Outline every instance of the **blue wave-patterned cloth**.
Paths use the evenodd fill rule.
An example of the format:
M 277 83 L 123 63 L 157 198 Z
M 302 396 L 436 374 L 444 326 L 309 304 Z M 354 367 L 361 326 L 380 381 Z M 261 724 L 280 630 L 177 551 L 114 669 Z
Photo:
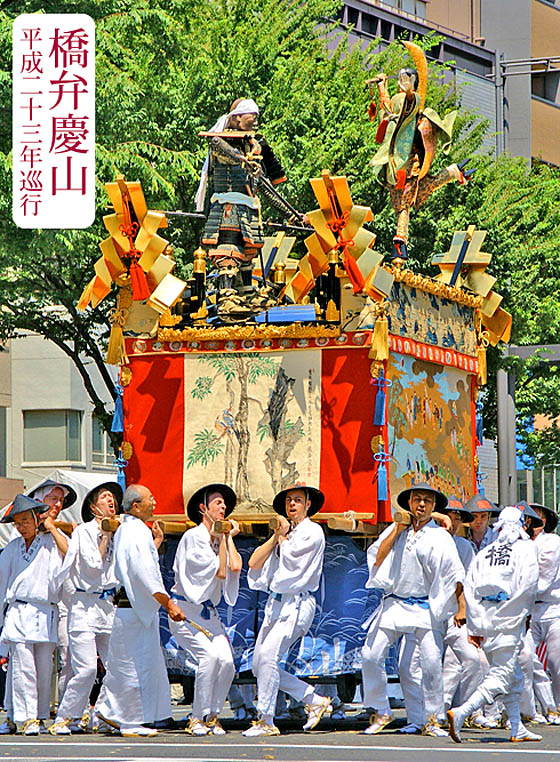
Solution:
M 287 657 L 283 666 L 298 676 L 321 676 L 353 673 L 361 670 L 361 651 L 366 635 L 361 626 L 379 604 L 383 592 L 379 590 L 366 590 L 365 586 L 368 576 L 366 554 L 351 536 L 328 536 L 326 542 L 324 568 L 320 589 L 315 593 L 317 604 L 314 620 L 308 634 L 294 645 Z M 268 594 L 249 589 L 246 577 L 249 556 L 260 542 L 252 538 L 238 536 L 235 543 L 243 559 L 238 602 L 233 608 L 220 603 L 218 610 L 231 642 L 237 671 L 250 670 L 253 650 Z M 160 620 L 160 632 L 168 669 L 171 675 L 191 674 L 195 665 L 190 662 L 187 654 L 179 648 L 170 632 L 166 613 L 161 609 Z M 161 560 L 162 573 L 168 592 L 173 584 L 173 561 L 178 542 L 176 538 L 167 538 L 165 553 Z M 395 649 L 391 649 L 386 665 L 388 676 L 397 675 L 397 659 Z

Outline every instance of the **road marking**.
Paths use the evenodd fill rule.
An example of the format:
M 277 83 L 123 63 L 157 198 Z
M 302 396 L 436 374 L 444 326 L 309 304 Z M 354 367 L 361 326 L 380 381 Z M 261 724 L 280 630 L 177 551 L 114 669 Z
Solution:
M 424 753 L 445 752 L 453 751 L 464 754 L 494 754 L 551 755 L 558 756 L 558 749 L 543 749 L 511 747 L 507 740 L 491 743 L 477 744 L 470 748 L 465 745 L 459 746 L 451 742 L 444 747 L 424 746 L 419 747 L 407 746 L 386 746 L 374 744 L 366 745 L 298 743 L 279 743 L 273 746 L 270 741 L 253 743 L 239 743 L 191 742 L 189 738 L 179 743 L 170 743 L 139 740 L 133 743 L 116 738 L 112 741 L 88 742 L 84 740 L 79 742 L 49 740 L 46 745 L 36 741 L 19 743 L 2 743 L 0 749 L 6 753 L 8 747 L 15 749 L 26 749 L 31 746 L 40 748 L 45 752 L 49 749 L 61 749 L 72 747 L 98 749 L 109 746 L 113 751 L 126 751 L 127 756 L 122 757 L 123 762 L 137 762 L 139 758 L 134 756 L 134 749 L 145 748 L 186 749 L 184 748 L 215 749 L 234 749 L 272 750 L 278 753 L 283 749 L 293 749 L 327 750 L 333 753 L 347 751 L 360 751 L 371 755 L 379 751 L 398 753 L 420 752 Z M 221 759 L 210 755 L 202 758 L 189 757 L 189 762 L 231 762 L 231 757 Z M 151 762 L 169 762 L 171 757 L 156 758 L 150 755 Z M 90 757 L 87 762 L 108 759 L 108 757 Z M 52 760 L 52 754 L 48 757 L 33 757 L 33 760 Z M 57 759 L 80 759 L 80 757 L 62 757 L 57 753 Z M 243 762 L 262 762 L 262 758 L 256 761 L 243 758 Z M 328 762 L 337 762 L 335 759 Z

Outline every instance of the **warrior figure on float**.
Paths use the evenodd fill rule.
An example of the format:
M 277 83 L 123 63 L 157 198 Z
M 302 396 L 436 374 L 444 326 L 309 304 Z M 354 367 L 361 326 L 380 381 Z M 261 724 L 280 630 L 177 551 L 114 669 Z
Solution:
M 387 89 L 387 74 L 381 73 L 366 82 L 370 87 L 373 82 L 377 85 L 381 110 L 381 120 L 375 137 L 380 146 L 371 162 L 377 178 L 389 191 L 393 209 L 397 216 L 397 227 L 393 242 L 392 258 L 407 259 L 407 249 L 410 209 L 421 207 L 433 192 L 454 179 L 464 185 L 475 170 L 462 171 L 468 160 L 447 167 L 434 175 L 429 174 L 441 135 L 443 153 L 449 152 L 452 131 L 457 111 L 452 111 L 443 119 L 432 109 L 425 106 L 427 83 L 427 64 L 425 55 L 421 48 L 414 43 L 403 41 L 416 65 L 417 69 L 405 68 L 400 70 L 398 76 L 399 92 L 391 98 Z M 373 102 L 369 109 L 370 119 L 375 118 L 376 108 Z
M 238 322 L 274 304 L 270 289 L 265 286 L 257 290 L 253 284 L 253 260 L 264 245 L 260 200 L 257 191 L 291 223 L 301 224 L 302 216 L 276 191 L 276 186 L 286 180 L 284 169 L 263 136 L 255 132 L 258 126 L 259 108 L 253 99 L 239 99 L 233 102 L 230 112 L 219 119 L 209 132 L 198 133 L 207 139 L 209 150 L 196 197 L 197 210 L 205 213 L 207 218 L 202 237 L 202 246 L 206 248 L 217 270 L 217 315 L 225 322 Z

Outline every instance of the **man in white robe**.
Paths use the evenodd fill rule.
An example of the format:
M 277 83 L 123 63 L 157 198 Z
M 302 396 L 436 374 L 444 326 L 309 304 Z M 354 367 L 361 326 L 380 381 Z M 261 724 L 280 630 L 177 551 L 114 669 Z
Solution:
M 302 485 L 280 491 L 274 498 L 273 507 L 280 517 L 279 525 L 270 538 L 255 550 L 249 560 L 248 584 L 251 589 L 267 591 L 269 595 L 265 608 L 264 618 L 256 641 L 251 668 L 257 680 L 257 707 L 260 718 L 242 735 L 249 736 L 270 736 L 280 734 L 273 720 L 278 691 L 282 690 L 299 701 L 305 701 L 308 717 L 303 730 L 312 730 L 330 706 L 330 700 L 315 693 L 311 686 L 280 667 L 279 663 L 293 644 L 307 633 L 313 621 L 316 603 L 312 593 L 318 589 L 322 572 L 325 541 L 323 531 L 319 525 L 311 522 L 309 517 L 319 511 L 325 499 L 320 490 Z
M 474 543 L 476 552 L 481 550 L 493 541 L 494 537 L 490 521 L 496 518 L 499 512 L 498 507 L 481 493 L 477 493 L 469 499 L 465 505 L 465 509 L 471 513 L 474 517 L 469 527 L 469 539 Z
M 72 589 L 70 583 L 64 583 L 62 588 L 58 605 L 58 641 L 56 647 L 57 693 L 58 701 L 62 700 L 66 686 L 72 674 L 72 669 L 69 651 L 68 622 L 68 610 Z M 30 497 L 48 506 L 48 511 L 40 517 L 40 521 L 47 516 L 56 521 L 61 511 L 71 507 L 77 499 L 77 495 L 74 489 L 68 484 L 47 479 L 32 489 L 29 493 Z
M 151 531 L 145 522 L 152 520 L 155 501 L 149 489 L 142 485 L 130 485 L 123 496 L 124 520 L 115 533 L 114 546 L 115 570 L 116 578 L 123 587 L 114 598 L 117 607 L 109 643 L 103 691 L 95 708 L 101 719 L 108 724 L 119 729 L 123 736 L 155 736 L 158 731 L 151 727 L 143 727 L 172 716 L 169 683 L 159 635 L 159 607 L 163 606 L 173 621 L 182 621 L 185 615 L 166 593 L 160 570 L 157 550 L 163 539 L 162 530 L 155 521 Z
M 412 633 L 419 652 L 422 674 L 423 712 L 423 734 L 435 736 L 447 735 L 440 724 L 444 714 L 442 669 L 443 637 L 444 624 L 457 607 L 462 591 L 464 572 L 455 544 L 447 531 L 437 526 L 432 519 L 434 509 L 439 511 L 447 506 L 447 497 L 427 484 L 421 483 L 399 493 L 396 500 L 401 507 L 410 510 L 412 517 L 411 525 L 392 523 L 368 550 L 368 563 L 370 574 L 366 588 L 383 588 L 385 595 L 378 609 L 373 615 L 362 651 L 362 664 L 364 705 L 375 707 L 376 711 L 365 734 L 378 734 L 392 719 L 387 690 L 387 683 L 384 662 L 390 646 L 403 634 Z
M 444 638 L 445 651 L 443 672 L 444 690 L 444 702 L 446 710 L 451 707 L 453 697 L 459 686 L 460 696 L 467 698 L 471 694 L 482 680 L 482 672 L 479 651 L 468 639 L 466 624 L 466 611 L 462 617 L 453 616 L 448 622 Z M 473 521 L 474 517 L 457 497 L 452 495 L 448 499 L 448 505 L 445 510 L 452 522 L 451 534 L 456 545 L 459 556 L 466 573 L 475 556 L 474 543 L 457 534 L 460 527 Z M 467 719 L 470 726 L 484 729 L 494 726 L 493 722 L 485 718 L 483 712 L 479 710 Z
M 543 521 L 544 526 L 532 528 L 532 538 L 538 550 L 539 577 L 536 602 L 531 618 L 531 632 L 533 641 L 537 646 L 544 642 L 546 646 L 547 668 L 550 678 L 554 703 L 549 706 L 550 702 L 538 695 L 544 678 L 542 665 L 537 665 L 534 676 L 536 681 L 535 689 L 544 711 L 545 717 L 550 724 L 560 724 L 560 717 L 557 707 L 560 707 L 560 538 L 556 532 L 558 517 L 555 511 L 546 506 L 532 503 L 531 507 Z
M 478 649 L 468 641 L 464 600 L 461 595 L 461 605 L 444 627 L 443 645 L 444 649 L 443 682 L 444 688 L 444 705 L 447 710 L 451 705 L 453 697 L 460 683 L 461 694 L 468 697 L 483 679 Z M 399 671 L 407 714 L 408 724 L 400 729 L 401 733 L 410 734 L 419 733 L 423 726 L 423 716 L 424 712 L 421 683 L 422 677 L 419 654 L 412 634 L 406 634 L 399 661 Z M 470 523 L 473 519 L 473 515 L 465 509 L 462 502 L 455 496 L 451 494 L 446 508 L 440 510 L 449 517 L 451 526 L 447 528 L 453 538 L 462 564 L 466 572 L 475 555 L 473 544 L 468 540 L 456 534 L 463 523 Z M 472 727 L 486 728 L 492 724 L 479 711 L 476 716 L 468 718 Z
M 69 580 L 73 591 L 70 601 L 68 629 L 72 674 L 58 708 L 57 716 L 48 731 L 55 735 L 67 735 L 73 732 L 84 732 L 88 723 L 89 697 L 97 675 L 97 659 L 98 653 L 104 666 L 107 661 L 108 648 L 115 610 L 112 599 L 118 583 L 114 571 L 113 544 L 113 532 L 102 530 L 102 519 L 114 517 L 122 499 L 122 489 L 117 482 L 106 482 L 92 489 L 85 497 L 82 507 L 83 523 L 74 529 L 59 578 Z
M 503 509 L 495 526 L 497 538 L 479 553 L 470 567 L 465 584 L 469 636 L 472 642 L 484 649 L 489 663 L 489 670 L 479 687 L 462 705 L 447 711 L 450 734 L 454 741 L 461 743 L 460 732 L 466 717 L 477 709 L 501 696 L 510 721 L 512 742 L 539 741 L 542 737 L 532 733 L 520 722 L 519 699 L 523 685 L 523 678 L 518 659 L 527 620 L 534 605 L 538 580 L 538 566 L 536 549 L 523 529 L 522 513 L 517 507 L 510 506 Z
M 24 735 L 38 735 L 44 722 L 49 717 L 49 708 L 53 650 L 57 642 L 58 614 L 57 604 L 60 596 L 60 586 L 56 581 L 68 544 L 66 537 L 55 527 L 54 520 L 47 515 L 41 523 L 38 518 L 46 512 L 47 506 L 24 495 L 18 495 L 2 518 L 2 523 L 13 522 L 20 536 L 11 540 L 0 555 L 0 591 L 3 603 L 7 605 L 3 620 L 2 640 L 8 643 L 10 660 L 8 674 L 12 722 L 21 724 Z
M 184 533 L 177 549 L 174 564 L 175 582 L 171 594 L 187 618 L 178 624 L 170 620 L 170 629 L 178 644 L 189 653 L 197 664 L 191 719 L 186 731 L 194 735 L 223 735 L 225 732 L 218 720 L 235 673 L 232 649 L 216 609 L 222 597 L 230 607 L 237 602 L 242 561 L 232 539 L 239 533 L 239 525 L 233 520 L 231 532 L 222 533 L 216 532 L 216 522 L 225 519 L 235 507 L 236 497 L 232 489 L 225 484 L 210 484 L 196 491 L 187 502 L 187 515 L 197 525 Z

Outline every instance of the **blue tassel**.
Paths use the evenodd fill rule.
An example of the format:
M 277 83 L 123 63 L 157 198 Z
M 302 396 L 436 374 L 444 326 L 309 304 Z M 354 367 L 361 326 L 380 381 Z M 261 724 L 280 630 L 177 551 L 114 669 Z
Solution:
M 481 402 L 476 402 L 476 429 L 475 433 L 478 441 L 482 446 L 484 434 L 484 427 L 482 411 L 484 406 Z
M 385 379 L 384 370 L 380 368 L 378 377 L 371 380 L 371 383 L 377 387 L 377 393 L 376 391 L 373 425 L 378 426 L 384 426 L 386 419 L 385 415 L 386 411 L 386 388 L 392 387 L 392 381 Z
M 121 433 L 124 432 L 124 424 L 123 403 L 122 399 L 123 395 L 123 387 L 118 382 L 115 386 L 115 390 L 117 394 L 114 413 L 112 421 L 111 432 Z
M 128 461 L 122 457 L 122 450 L 119 450 L 119 455 L 115 460 L 115 464 L 117 467 L 117 481 L 120 486 L 123 490 L 123 493 L 126 488 L 126 480 L 125 473 L 124 469 L 128 466 Z
M 386 463 L 380 462 L 378 467 L 377 482 L 377 497 L 378 501 L 383 501 L 388 499 L 388 489 L 387 468 Z
M 377 497 L 378 501 L 384 500 L 388 500 L 388 481 L 387 462 L 391 459 L 391 455 L 384 450 L 382 444 L 380 444 L 378 452 L 373 455 L 374 460 L 378 463 L 377 476 Z
M 484 496 L 485 494 L 485 490 L 483 486 L 483 481 L 488 479 L 488 473 L 484 472 L 477 471 L 476 475 L 477 487 L 477 491 Z

